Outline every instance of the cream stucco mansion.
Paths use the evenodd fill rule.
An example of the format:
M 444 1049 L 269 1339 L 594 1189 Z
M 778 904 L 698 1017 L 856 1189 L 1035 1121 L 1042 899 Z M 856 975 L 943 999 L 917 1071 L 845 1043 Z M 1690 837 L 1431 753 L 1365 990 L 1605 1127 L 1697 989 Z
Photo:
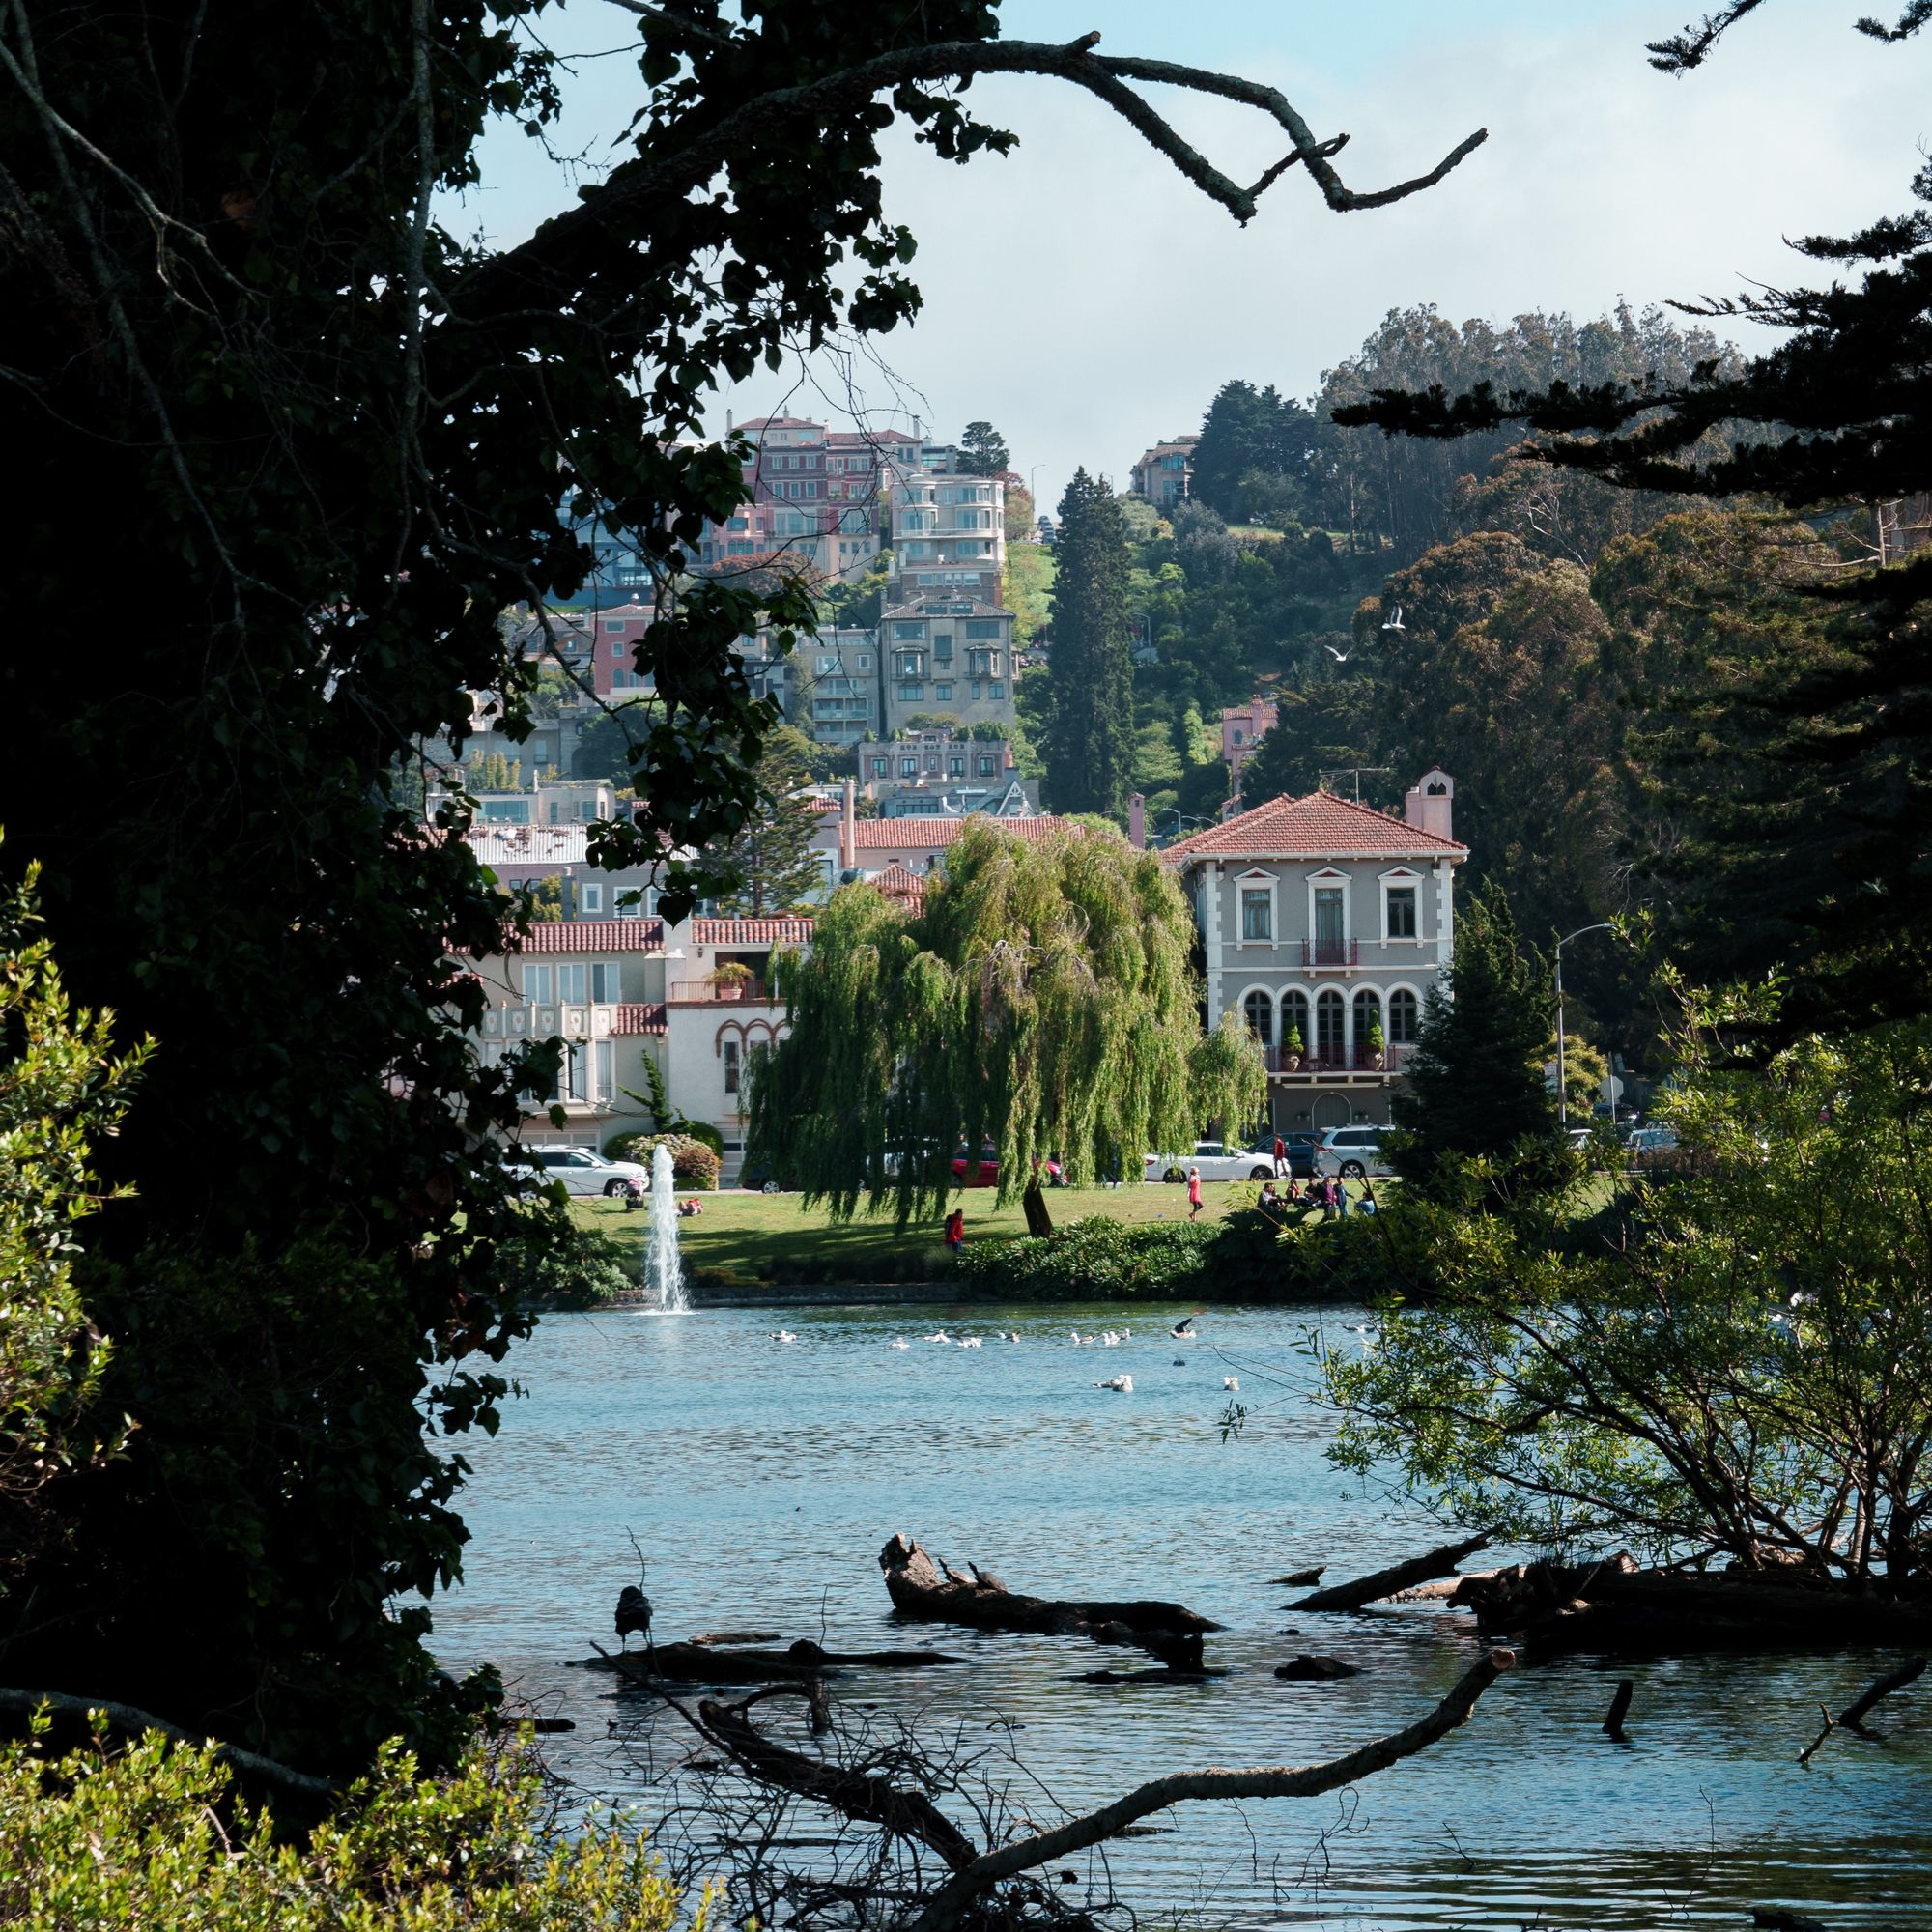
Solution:
M 1193 907 L 1205 955 L 1207 1020 L 1212 1027 L 1230 1008 L 1241 1014 L 1267 1058 L 1272 1123 L 1282 1131 L 1388 1122 L 1390 1094 L 1415 1036 L 1423 1001 L 1450 964 L 1454 933 L 1454 874 L 1468 851 L 1452 835 L 1453 779 L 1433 768 L 1408 791 L 1402 819 L 1326 792 L 1270 800 L 1165 850 Z

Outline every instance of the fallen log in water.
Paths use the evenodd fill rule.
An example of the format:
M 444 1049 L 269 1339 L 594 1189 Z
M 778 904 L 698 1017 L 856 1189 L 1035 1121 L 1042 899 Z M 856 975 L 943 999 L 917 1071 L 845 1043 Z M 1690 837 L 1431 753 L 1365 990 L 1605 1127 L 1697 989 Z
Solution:
M 1821 1706 L 1824 1725 L 1815 1741 L 1799 1755 L 1798 1763 L 1805 1765 L 1824 1744 L 1834 1729 L 1843 1728 L 1868 1740 L 1874 1735 L 1864 1729 L 1863 1719 L 1878 1702 L 1914 1682 L 1927 1670 L 1928 1660 L 1920 1655 L 1877 1679 L 1863 1693 L 1834 1719 L 1826 1707 Z
M 579 1667 L 609 1670 L 635 1680 L 712 1685 L 802 1683 L 842 1667 L 917 1668 L 963 1662 L 960 1658 L 929 1649 L 898 1649 L 853 1652 L 830 1652 L 809 1639 L 800 1639 L 783 1650 L 724 1647 L 716 1643 L 677 1642 L 639 1651 L 609 1652 L 599 1647 L 597 1657 L 579 1661 Z
M 967 1577 L 932 1558 L 916 1541 L 895 1534 L 881 1549 L 879 1561 L 893 1605 L 904 1616 L 989 1631 L 1075 1635 L 1101 1643 L 1138 1646 L 1177 1669 L 1201 1670 L 1203 1634 L 1223 1627 L 1178 1604 L 1154 1600 L 1049 1600 L 1010 1591 L 996 1577 L 973 1565 Z
M 1932 1644 L 1932 1602 L 1867 1595 L 1823 1578 L 1794 1582 L 1787 1574 L 1735 1570 L 1697 1575 L 1640 1569 L 1627 1553 L 1602 1562 L 1576 1566 L 1532 1562 L 1463 1579 L 1450 1602 L 1475 1609 L 1483 1634 L 1516 1636 L 1542 1652 L 1602 1651 L 1651 1654 L 1718 1649 L 1841 1648 L 1861 1644 Z
M 1346 1583 L 1318 1590 L 1282 1607 L 1295 1611 L 1325 1611 L 1353 1610 L 1453 1572 L 1458 1561 L 1489 1546 L 1490 1537 L 1480 1534 Z

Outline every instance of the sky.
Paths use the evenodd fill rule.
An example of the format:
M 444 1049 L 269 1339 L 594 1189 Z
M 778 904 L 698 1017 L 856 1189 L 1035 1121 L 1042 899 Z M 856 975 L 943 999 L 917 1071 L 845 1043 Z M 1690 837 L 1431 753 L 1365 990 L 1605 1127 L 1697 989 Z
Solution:
M 873 345 L 884 362 L 854 379 L 875 424 L 919 414 L 928 432 L 952 438 L 973 417 L 994 421 L 1049 505 L 1078 465 L 1125 484 L 1128 467 L 1149 442 L 1196 429 L 1216 387 L 1236 376 L 1304 396 L 1394 308 L 1432 302 L 1453 320 L 1544 309 L 1594 317 L 1624 298 L 1639 307 L 1817 272 L 1789 254 L 1785 237 L 1848 230 L 1904 208 L 1932 126 L 1932 37 L 1888 48 L 1852 31 L 1873 0 L 1777 0 L 1740 25 L 1700 71 L 1674 81 L 1650 69 L 1643 47 L 1708 10 L 1699 0 L 1006 0 L 1003 37 L 1065 43 L 1099 26 L 1100 51 L 1185 62 L 1277 84 L 1321 135 L 1350 134 L 1336 165 L 1350 187 L 1367 190 L 1423 172 L 1478 127 L 1490 140 L 1437 186 L 1384 210 L 1335 215 L 1295 169 L 1277 182 L 1245 230 L 1185 182 L 1136 131 L 1087 94 L 1053 79 L 1008 76 L 974 83 L 975 111 L 1020 135 L 1017 152 L 957 167 L 895 135 L 885 145 L 886 211 L 917 235 L 923 315 Z M 559 145 L 606 159 L 641 95 L 619 9 L 595 0 L 540 15 L 576 61 Z M 483 188 L 443 213 L 452 225 L 512 243 L 571 200 L 579 178 L 509 128 L 485 141 Z M 1274 124 L 1235 104 L 1157 88 L 1149 97 L 1224 173 L 1251 181 L 1283 151 Z M 773 374 L 722 392 L 712 428 L 781 410 L 848 420 L 852 388 L 840 368 Z

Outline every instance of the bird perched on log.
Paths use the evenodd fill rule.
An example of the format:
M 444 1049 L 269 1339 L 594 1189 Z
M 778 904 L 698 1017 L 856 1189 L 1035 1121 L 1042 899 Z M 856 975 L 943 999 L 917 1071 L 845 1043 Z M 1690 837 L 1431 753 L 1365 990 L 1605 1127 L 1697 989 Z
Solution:
M 615 1632 L 622 1638 L 635 1632 L 642 1634 L 649 1644 L 653 1611 L 651 1602 L 638 1585 L 626 1585 L 620 1593 L 614 1615 Z

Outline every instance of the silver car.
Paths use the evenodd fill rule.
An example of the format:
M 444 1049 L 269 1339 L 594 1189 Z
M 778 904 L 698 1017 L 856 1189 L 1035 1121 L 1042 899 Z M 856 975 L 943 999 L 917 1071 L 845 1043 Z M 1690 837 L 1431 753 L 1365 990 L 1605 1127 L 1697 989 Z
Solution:
M 1380 1139 L 1386 1128 L 1373 1124 L 1333 1128 L 1323 1133 L 1314 1151 L 1316 1173 L 1350 1179 L 1389 1176 L 1393 1171 L 1380 1149 Z
M 1190 1167 L 1198 1167 L 1203 1182 L 1273 1179 L 1274 1171 L 1271 1156 L 1209 1141 L 1197 1142 L 1192 1154 L 1149 1154 L 1145 1160 L 1144 1179 L 1150 1181 L 1184 1182 Z
M 635 1180 L 648 1190 L 651 1178 L 649 1168 L 635 1162 L 610 1160 L 592 1150 L 578 1148 L 538 1147 L 522 1150 L 522 1161 L 538 1169 L 541 1181 L 560 1181 L 571 1196 L 619 1196 Z

